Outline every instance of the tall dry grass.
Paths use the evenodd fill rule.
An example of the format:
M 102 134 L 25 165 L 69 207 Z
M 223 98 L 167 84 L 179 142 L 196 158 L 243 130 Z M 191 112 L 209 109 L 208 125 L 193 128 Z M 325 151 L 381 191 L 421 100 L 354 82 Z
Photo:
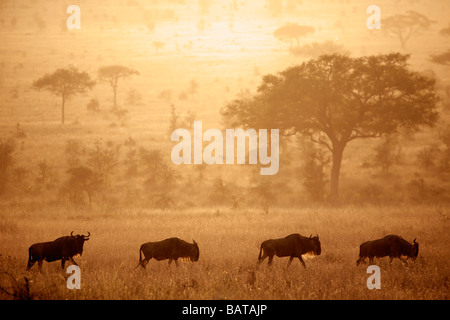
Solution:
M 449 273 L 448 261 L 449 247 L 448 221 L 442 217 L 448 215 L 447 208 L 435 206 L 412 206 L 380 207 L 372 206 L 335 208 L 319 207 L 274 210 L 269 215 L 258 211 L 231 211 L 211 209 L 184 211 L 160 211 L 137 208 L 125 208 L 114 213 L 53 207 L 34 209 L 2 208 L 0 228 L 0 253 L 1 271 L 9 274 L 0 275 L 0 284 L 5 289 L 19 292 L 25 285 L 25 278 L 30 280 L 29 296 L 34 299 L 448 299 Z M 83 256 L 76 258 L 81 268 L 81 290 L 69 290 L 66 286 L 67 274 L 61 270 L 60 263 L 44 263 L 42 275 L 35 265 L 30 272 L 25 271 L 28 256 L 27 249 L 32 243 L 51 240 L 69 233 L 73 230 L 77 233 L 91 232 L 91 239 L 85 243 Z M 388 234 L 398 234 L 411 242 L 415 237 L 420 244 L 419 259 L 406 265 L 397 260 L 390 266 L 387 258 L 375 262 L 381 269 L 381 290 L 368 290 L 366 266 L 356 266 L 360 243 L 381 237 Z M 286 259 L 275 258 L 272 266 L 268 267 L 266 261 L 258 266 L 257 260 L 260 244 L 264 239 L 282 237 L 291 233 L 299 233 L 303 235 L 319 234 L 322 245 L 322 255 L 315 257 L 306 257 L 306 270 L 296 259 L 288 269 Z M 146 269 L 137 268 L 140 245 L 145 242 L 161 240 L 175 235 L 188 241 L 196 240 L 200 248 L 200 260 L 196 263 L 183 261 L 177 266 L 151 260 Z M 14 297 L 2 292 L 0 298 L 9 299 Z

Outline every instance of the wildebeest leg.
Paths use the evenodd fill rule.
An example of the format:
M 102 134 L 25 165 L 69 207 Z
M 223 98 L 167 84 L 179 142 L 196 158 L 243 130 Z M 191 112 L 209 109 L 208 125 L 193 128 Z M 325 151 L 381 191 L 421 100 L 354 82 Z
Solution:
M 361 262 L 365 262 L 365 257 L 363 258 L 364 257 L 360 257 L 356 262 L 357 267 Z
M 270 266 L 272 264 L 273 256 L 269 256 L 268 265 Z
M 70 262 L 75 265 L 78 266 L 78 265 L 74 259 L 72 258 L 74 257 L 69 257 Z
M 26 271 L 27 270 L 28 270 L 34 265 L 36 261 L 32 261 L 31 258 L 28 262 Z
M 43 260 L 38 260 L 38 264 L 39 270 L 42 274 L 42 268 Z
M 145 259 L 141 261 L 141 265 L 145 270 L 146 268 L 147 263 L 148 265 L 149 260 L 150 259 Z
M 305 269 L 306 267 L 306 266 L 300 254 L 298 257 L 298 258 L 302 264 Z
M 287 266 L 288 268 L 292 262 L 294 258 L 293 256 L 290 256 Z
M 264 250 L 263 256 L 262 254 L 262 257 L 258 258 L 258 263 L 261 263 L 264 259 L 268 257 L 268 256 Z
M 177 266 L 178 268 L 179 263 L 178 265 L 178 259 L 175 259 L 176 268 Z
M 172 259 L 169 259 L 168 261 L 168 265 L 170 265 L 172 261 Z

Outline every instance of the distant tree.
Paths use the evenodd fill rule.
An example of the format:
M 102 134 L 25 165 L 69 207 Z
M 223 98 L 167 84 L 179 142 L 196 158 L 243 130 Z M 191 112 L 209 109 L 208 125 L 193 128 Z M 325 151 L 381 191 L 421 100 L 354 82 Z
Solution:
M 275 204 L 277 199 L 276 195 L 274 191 L 276 189 L 272 183 L 271 184 L 270 180 L 265 181 L 261 180 L 255 184 L 250 190 L 250 192 L 254 194 L 262 207 L 264 213 L 268 214 L 269 212 L 270 207 Z
M 170 138 L 171 136 L 173 131 L 177 129 L 179 124 L 179 114 L 177 114 L 175 107 L 173 104 L 171 104 L 170 109 L 170 114 L 169 127 L 168 134 Z
M 76 167 L 81 166 L 82 162 L 82 157 L 85 153 L 85 148 L 81 141 L 79 140 L 74 139 L 70 139 L 66 141 L 65 150 L 66 159 L 68 166 L 68 167 L 72 168 Z
M 195 112 L 196 111 L 188 110 L 186 115 L 183 118 L 182 124 L 183 128 L 187 128 L 188 130 L 192 130 L 193 128 L 194 122 L 197 118 L 197 113 Z
M 449 25 L 445 28 L 440 30 L 440 35 L 445 36 L 450 36 L 450 22 Z
M 136 147 L 136 142 L 130 136 L 124 143 L 124 144 L 128 151 L 126 152 L 125 156 L 126 173 L 127 176 L 133 176 L 131 177 L 137 176 L 138 172 L 138 159 L 137 155 L 138 155 Z
M 102 181 L 100 177 L 96 174 L 89 168 L 82 166 L 78 167 L 70 168 L 67 172 L 69 177 L 61 189 L 62 195 L 67 196 L 72 203 L 77 204 L 86 205 L 86 197 L 91 205 L 93 194 L 100 192 L 102 185 Z
M 161 151 L 156 149 L 154 150 L 148 150 L 144 148 L 139 149 L 139 153 L 144 170 L 146 178 L 144 185 L 148 190 L 151 194 L 168 192 L 172 188 L 176 181 L 177 177 L 173 168 L 164 161 Z
M 382 138 L 380 142 L 375 148 L 374 161 L 376 166 L 379 166 L 381 169 L 383 174 L 387 175 L 391 173 L 391 169 L 395 164 L 399 164 L 401 160 L 401 148 L 400 144 L 398 140 L 398 136 L 394 134 L 385 134 Z
M 326 166 L 329 164 L 330 160 L 323 150 L 310 142 L 304 141 L 302 144 L 302 159 L 300 169 L 300 174 L 303 187 L 308 199 L 314 202 L 321 202 L 325 199 L 327 179 L 325 171 Z
M 87 110 L 93 112 L 99 112 L 100 110 L 100 105 L 98 100 L 94 98 L 89 101 L 89 102 L 86 106 Z
M 410 56 L 397 53 L 354 58 L 335 54 L 321 56 L 285 70 L 275 75 L 271 74 L 264 76 L 256 94 L 248 99 L 237 99 L 226 105 L 221 112 L 228 126 L 250 128 L 278 128 L 281 135 L 291 135 L 300 134 L 308 136 L 314 142 L 324 146 L 332 153 L 332 162 L 330 184 L 330 200 L 337 200 L 339 196 L 338 190 L 340 170 L 344 151 L 348 143 L 357 139 L 376 138 L 384 134 L 395 132 L 401 126 L 417 131 L 422 126 L 431 126 L 436 122 L 438 115 L 436 110 L 437 98 L 434 79 L 418 72 L 409 70 L 407 62 Z
M 178 96 L 179 101 L 180 100 L 184 100 L 188 99 L 188 96 L 186 92 L 185 91 L 181 92 Z
M 139 72 L 133 69 L 124 66 L 118 65 L 112 65 L 110 66 L 101 67 L 98 71 L 98 76 L 100 80 L 105 82 L 109 84 L 112 88 L 113 92 L 114 109 L 117 109 L 117 99 L 118 83 L 121 78 L 127 78 L 133 75 L 139 75 Z
M 45 185 L 47 183 L 51 176 L 51 172 L 52 170 L 51 166 L 49 166 L 46 160 L 46 158 L 38 163 L 38 176 L 35 181 L 41 185 Z
M 230 202 L 231 198 L 231 192 L 225 181 L 222 178 L 219 177 L 215 178 L 210 187 L 210 191 L 209 200 L 213 205 L 223 205 Z
M 192 99 L 194 96 L 197 92 L 199 85 L 197 81 L 195 80 L 191 80 L 189 84 L 188 92 L 190 93 Z
M 274 31 L 274 36 L 278 39 L 282 41 L 289 41 L 292 49 L 293 45 L 294 39 L 299 47 L 300 42 L 299 41 L 300 37 L 305 37 L 310 33 L 314 33 L 315 31 L 314 27 L 311 26 L 299 25 L 296 23 L 288 23 L 283 26 L 279 28 Z
M 159 92 L 161 93 L 158 94 L 158 98 L 162 100 L 169 101 L 171 101 L 172 97 L 172 91 L 170 89 L 166 89 Z
M 87 162 L 92 170 L 98 178 L 106 187 L 110 187 L 110 179 L 113 171 L 119 164 L 120 146 L 119 144 L 115 144 L 111 141 L 107 141 L 104 145 L 101 141 L 96 141 L 93 148 L 89 151 L 88 156 Z
M 132 88 L 129 91 L 128 90 L 126 102 L 131 105 L 136 105 L 140 104 L 142 100 L 142 96 L 141 95 L 136 89 Z
M 441 158 L 439 163 L 439 167 L 442 173 L 441 179 L 442 178 L 448 180 L 450 173 L 450 126 L 448 123 L 446 127 L 440 134 L 440 139 L 444 146 L 443 150 L 441 152 Z
M 450 50 L 447 50 L 447 51 L 441 54 L 435 55 L 431 55 L 431 60 L 432 62 L 446 66 L 450 66 Z
M 170 194 L 168 193 L 157 193 L 153 195 L 153 203 L 155 207 L 165 211 L 166 210 L 171 207 L 174 203 L 174 202 Z
M 436 170 L 437 163 L 441 153 L 439 146 L 435 143 L 425 147 L 418 152 L 417 157 L 418 163 L 421 169 L 423 169 L 429 172 L 431 172 Z
M 11 139 L 0 140 L 0 195 L 5 191 L 8 178 L 8 173 L 9 169 L 13 166 L 14 162 L 13 155 L 15 147 L 14 141 L 15 140 Z
M 45 90 L 56 96 L 62 97 L 62 123 L 63 125 L 65 120 L 64 109 L 66 100 L 76 95 L 85 93 L 87 89 L 91 89 L 95 84 L 95 83 L 86 72 L 80 72 L 76 67 L 70 67 L 66 69 L 57 69 L 53 74 L 46 74 L 33 82 L 33 88 L 40 90 Z
M 405 14 L 400 14 L 391 16 L 383 19 L 382 22 L 382 29 L 386 31 L 390 35 L 398 37 L 400 41 L 402 48 L 405 48 L 407 42 L 410 38 L 419 34 L 423 31 L 428 30 L 435 21 L 431 20 L 424 15 L 420 13 L 413 11 L 409 11 Z
M 17 123 L 16 125 L 16 129 L 15 138 L 19 139 L 23 139 L 26 138 L 26 134 L 22 127 L 21 127 L 20 123 Z
M 424 170 L 427 175 L 432 174 L 439 176 L 439 178 L 443 180 L 448 181 L 450 174 L 450 126 L 448 123 L 444 128 L 440 130 L 439 135 L 435 142 L 419 151 L 417 158 L 419 166 Z
M 231 195 L 231 200 L 232 204 L 231 205 L 233 210 L 236 211 L 239 207 L 240 202 L 244 199 L 243 198 L 236 195 L 237 194 L 232 194 L 234 195 Z

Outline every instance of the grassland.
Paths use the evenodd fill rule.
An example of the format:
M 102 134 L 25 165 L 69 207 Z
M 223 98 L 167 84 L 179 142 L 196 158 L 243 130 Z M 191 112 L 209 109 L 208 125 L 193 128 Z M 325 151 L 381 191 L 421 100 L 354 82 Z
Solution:
M 168 164 L 172 145 L 168 133 L 171 104 L 181 118 L 194 111 L 205 129 L 223 127 L 220 109 L 233 99 L 256 91 L 263 75 L 278 72 L 312 57 L 289 53 L 289 43 L 280 42 L 273 35 L 274 30 L 288 22 L 315 26 L 316 32 L 303 39 L 301 45 L 331 41 L 356 56 L 392 52 L 411 53 L 411 69 L 436 75 L 440 94 L 449 86 L 449 68 L 432 63 L 428 57 L 448 50 L 448 41 L 438 31 L 448 26 L 448 1 L 378 1 L 384 17 L 412 10 L 420 12 L 437 21 L 432 28 L 412 38 L 403 50 L 396 38 L 365 28 L 367 3 L 359 0 L 337 1 L 304 1 L 294 10 L 285 10 L 276 17 L 268 11 L 268 1 L 236 1 L 238 8 L 232 9 L 232 1 L 213 1 L 208 14 L 200 13 L 197 0 L 173 1 L 109 1 L 106 7 L 102 1 L 82 1 L 82 29 L 71 32 L 65 28 L 67 4 L 44 1 L 0 1 L 0 141 L 16 136 L 18 123 L 26 135 L 16 140 L 8 192 L 0 196 L 0 287 L 20 298 L 49 299 L 449 299 L 449 262 L 448 202 L 434 203 L 434 198 L 408 193 L 407 184 L 424 176 L 426 186 L 442 187 L 443 199 L 449 183 L 438 171 L 420 171 L 416 155 L 427 146 L 439 143 L 439 133 L 448 127 L 449 110 L 440 105 L 441 119 L 437 126 L 414 134 L 401 132 L 400 141 L 402 158 L 389 175 L 383 177 L 378 166 L 363 166 L 372 161 L 377 140 L 353 141 L 345 151 L 341 174 L 342 207 L 309 206 L 301 189 L 301 175 L 298 169 L 303 156 L 294 139 L 290 142 L 293 150 L 282 153 L 280 171 L 271 181 L 280 188 L 276 201 L 265 214 L 259 201 L 252 198 L 253 177 L 248 167 L 209 166 L 200 179 L 196 168 L 179 166 L 175 169 L 178 176 L 172 209 L 162 211 L 150 205 L 143 185 L 149 174 L 142 164 L 135 178 L 126 175 L 126 139 L 136 140 L 136 149 L 160 150 Z M 109 141 L 122 147 L 118 163 L 105 197 L 94 196 L 92 206 L 76 208 L 57 196 L 67 178 L 67 143 L 71 139 L 88 149 L 98 140 Z M 60 98 L 30 88 L 33 81 L 45 74 L 72 65 L 96 78 L 98 67 L 119 64 L 137 69 L 141 75 L 120 81 L 118 102 L 128 113 L 121 119 L 111 113 L 112 91 L 107 83 L 98 82 L 94 90 L 66 102 L 66 125 L 60 125 Z M 57 262 L 44 264 L 42 275 L 35 267 L 25 272 L 29 245 L 67 235 L 73 230 L 77 233 L 91 232 L 91 239 L 85 243 L 83 256 L 75 258 L 81 267 L 81 290 L 67 290 L 67 275 Z M 355 266 L 360 243 L 389 234 L 398 234 L 410 241 L 416 238 L 420 245 L 418 260 L 404 265 L 398 260 L 389 266 L 388 259 L 375 262 L 381 267 L 381 290 L 367 290 L 366 266 Z M 282 237 L 292 233 L 319 234 L 322 245 L 322 255 L 305 259 L 306 269 L 296 260 L 286 269 L 287 259 L 275 258 L 272 267 L 257 263 L 260 243 L 265 239 Z M 146 270 L 137 268 L 140 244 L 173 236 L 198 241 L 201 259 L 195 263 L 184 261 L 177 266 L 151 260 Z M 216 176 L 245 199 L 236 211 L 230 206 L 208 200 Z M 377 186 L 384 201 L 368 201 L 366 193 L 359 192 L 371 184 Z M 100 112 L 88 111 L 87 105 L 92 98 L 99 101 Z M 184 98 L 192 79 L 199 84 L 197 92 Z M 40 179 L 40 163 L 48 164 L 48 180 Z M 140 98 L 136 103 L 128 102 L 129 92 L 137 92 Z M 0 300 L 15 298 L 0 289 Z M 24 292 L 26 278 L 31 280 L 29 293 Z M 157 51 L 154 42 L 162 41 L 166 44 Z M 200 187 L 188 189 L 187 179 Z M 79 156 L 85 166 L 86 152 Z
M 339 208 L 319 207 L 274 210 L 268 214 L 257 211 L 234 211 L 206 209 L 186 211 L 158 211 L 139 208 L 124 208 L 113 214 L 100 211 L 82 211 L 64 208 L 27 209 L 16 207 L 2 208 L 0 230 L 1 243 L 0 248 L 1 271 L 11 275 L 2 274 L 2 286 L 11 292 L 24 287 L 24 277 L 31 279 L 30 292 L 33 299 L 449 299 L 448 232 L 448 208 L 436 206 L 352 207 Z M 85 243 L 83 256 L 76 258 L 81 268 L 81 290 L 69 290 L 66 286 L 67 275 L 62 271 L 58 262 L 44 263 L 43 274 L 38 273 L 37 266 L 25 272 L 28 246 L 35 242 L 47 241 L 73 231 L 79 233 L 91 231 L 91 239 Z M 390 266 L 387 258 L 375 262 L 381 269 L 381 290 L 370 290 L 366 288 L 367 266 L 356 266 L 360 243 L 388 234 L 398 234 L 410 241 L 417 237 L 420 247 L 418 259 L 405 265 L 396 259 Z M 271 268 L 265 263 L 258 265 L 259 244 L 265 239 L 281 237 L 294 232 L 306 235 L 319 233 L 322 249 L 320 256 L 306 258 L 306 270 L 297 259 L 287 268 L 287 259 L 275 258 Z M 173 235 L 189 241 L 194 238 L 200 246 L 200 260 L 196 263 L 183 261 L 177 266 L 151 260 L 146 269 L 137 268 L 139 247 L 143 242 L 161 240 Z M 0 299 L 13 298 L 2 292 Z

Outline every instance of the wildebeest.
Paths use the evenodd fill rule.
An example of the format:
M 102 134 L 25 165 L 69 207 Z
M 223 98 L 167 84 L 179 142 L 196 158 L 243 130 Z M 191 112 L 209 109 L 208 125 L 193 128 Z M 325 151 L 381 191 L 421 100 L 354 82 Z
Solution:
M 371 241 L 367 241 L 360 245 L 360 249 L 359 258 L 356 263 L 358 265 L 367 258 L 369 258 L 369 262 L 372 263 L 375 257 L 380 258 L 387 256 L 391 257 L 390 258 L 390 262 L 391 264 L 394 258 L 399 258 L 403 262 L 407 262 L 401 256 L 405 256 L 414 260 L 418 257 L 419 245 L 414 238 L 413 245 L 401 237 L 396 235 L 388 235 L 383 238 Z
M 178 258 L 189 258 L 193 262 L 198 261 L 199 257 L 199 249 L 198 245 L 194 239 L 192 244 L 185 241 L 175 237 L 156 242 L 148 242 L 141 245 L 139 252 L 139 263 L 137 267 L 141 266 L 145 268 L 150 259 L 154 258 L 158 261 L 169 259 L 169 265 L 173 259 L 178 267 Z M 145 259 L 142 259 L 142 254 L 144 254 Z
M 72 231 L 70 236 L 60 237 L 53 241 L 33 244 L 28 250 L 29 254 L 27 269 L 28 270 L 38 261 L 39 270 L 41 271 L 43 261 L 52 262 L 52 261 L 61 260 L 61 265 L 64 270 L 65 265 L 65 261 L 69 260 L 73 264 L 78 265 L 73 259 L 73 257 L 78 254 L 82 255 L 83 249 L 83 245 L 85 241 L 89 240 L 90 233 L 88 232 L 87 236 L 78 234 L 74 236 Z
M 296 256 L 305 268 L 307 268 L 302 258 L 302 254 L 310 253 L 317 255 L 321 255 L 321 245 L 318 234 L 312 238 L 312 234 L 309 238 L 299 235 L 301 234 L 292 234 L 283 238 L 265 240 L 261 245 L 258 260 L 260 264 L 266 257 L 269 257 L 268 264 L 272 264 L 273 256 L 284 257 L 289 256 L 290 258 L 288 263 L 288 267 Z M 262 256 L 260 255 L 264 252 Z

